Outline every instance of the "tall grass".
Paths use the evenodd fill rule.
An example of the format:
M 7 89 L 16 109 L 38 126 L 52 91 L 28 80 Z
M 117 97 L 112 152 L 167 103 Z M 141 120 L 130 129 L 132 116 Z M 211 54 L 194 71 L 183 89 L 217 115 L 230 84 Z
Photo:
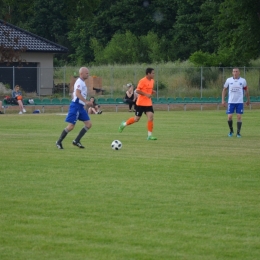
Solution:
M 156 84 L 156 88 L 158 91 L 158 97 L 217 97 L 221 96 L 222 87 L 227 77 L 232 76 L 231 72 L 232 68 L 202 68 L 194 67 L 190 62 L 175 62 L 177 63 L 155 64 L 143 64 L 104 66 L 94 66 L 90 67 L 90 75 L 94 75 L 102 78 L 102 85 L 105 90 L 105 97 L 120 97 L 126 92 L 126 84 L 130 82 L 137 84 L 140 79 L 145 76 L 145 70 L 147 67 L 151 67 L 155 68 L 156 76 L 155 75 Z M 241 76 L 246 78 L 252 96 L 260 96 L 260 67 L 249 67 L 247 68 L 240 68 L 241 72 Z M 63 68 L 56 68 L 54 82 L 62 82 L 66 78 L 65 82 L 70 82 L 70 77 L 76 72 L 77 74 L 79 68 L 71 67 L 67 67 Z M 163 89 L 159 89 L 161 85 L 167 86 Z
M 127 112 L 117 113 L 107 113 L 91 116 L 93 126 L 81 141 L 87 149 L 77 149 L 71 143 L 82 127 L 80 121 L 63 142 L 65 150 L 57 150 L 55 142 L 65 126 L 64 115 L 56 114 L 25 114 L 21 116 L 14 114 L 1 116 L 0 133 L 0 152 L 1 156 L 0 171 L 0 260 L 19 259 L 37 260 L 44 259 L 172 259 L 210 260 L 222 259 L 251 260 L 260 259 L 260 227 L 259 223 L 260 209 L 259 187 L 260 183 L 259 168 L 259 116 L 260 110 L 246 110 L 243 117 L 242 138 L 229 138 L 225 111 L 185 111 L 165 112 L 155 111 L 154 135 L 159 139 L 155 141 L 146 141 L 146 119 L 142 118 L 139 122 L 128 127 L 121 133 L 116 132 L 120 123 L 131 115 Z M 123 142 L 123 148 L 119 151 L 112 150 L 110 144 L 115 138 Z

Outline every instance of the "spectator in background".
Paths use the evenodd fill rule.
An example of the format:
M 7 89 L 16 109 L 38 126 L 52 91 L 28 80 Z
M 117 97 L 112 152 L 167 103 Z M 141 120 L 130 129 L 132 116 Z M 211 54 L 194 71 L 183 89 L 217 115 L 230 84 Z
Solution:
M 0 101 L 0 114 L 4 114 L 1 110 L 2 107 L 3 109 L 2 102 L 3 101 Z
M 20 86 L 18 85 L 17 84 L 12 92 L 12 98 L 15 99 L 16 99 L 17 103 L 19 106 L 20 111 L 19 114 L 27 113 L 26 112 L 26 111 L 23 105 L 22 98 L 23 98 L 22 96 L 22 92 L 20 90 Z
M 100 105 L 99 105 L 95 102 L 95 98 L 94 97 L 90 97 L 90 103 L 91 101 L 90 105 L 86 105 L 86 109 L 88 112 L 88 114 L 102 114 L 102 110 L 100 110 Z
M 124 102 L 128 104 L 129 106 L 129 112 L 132 112 L 132 107 L 134 104 L 134 111 L 136 110 L 135 105 L 136 107 L 136 100 L 137 96 L 134 91 L 134 85 L 132 83 L 128 83 L 127 86 L 128 89 L 127 90 L 124 98 Z

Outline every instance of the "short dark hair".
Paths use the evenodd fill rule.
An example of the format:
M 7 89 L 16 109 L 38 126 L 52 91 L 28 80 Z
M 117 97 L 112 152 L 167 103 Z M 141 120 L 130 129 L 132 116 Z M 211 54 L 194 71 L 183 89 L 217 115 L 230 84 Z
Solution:
M 152 68 L 147 68 L 146 71 L 146 75 L 153 73 L 151 72 L 155 70 Z

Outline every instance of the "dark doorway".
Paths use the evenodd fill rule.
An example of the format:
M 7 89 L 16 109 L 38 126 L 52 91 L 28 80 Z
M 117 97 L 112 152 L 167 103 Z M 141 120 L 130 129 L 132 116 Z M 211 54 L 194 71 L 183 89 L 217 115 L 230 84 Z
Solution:
M 23 64 L 15 63 L 8 64 L 2 63 L 0 63 L 0 81 L 4 84 L 8 84 L 12 90 L 13 88 L 13 84 L 21 86 L 22 89 L 26 92 L 37 92 L 37 63 L 33 63 L 29 62 L 30 63 L 21 63 Z

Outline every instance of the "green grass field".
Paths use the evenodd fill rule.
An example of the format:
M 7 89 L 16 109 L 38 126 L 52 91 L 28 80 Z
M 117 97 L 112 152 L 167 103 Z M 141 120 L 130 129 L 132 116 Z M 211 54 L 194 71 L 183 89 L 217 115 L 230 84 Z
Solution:
M 118 125 L 132 114 L 125 112 L 114 113 L 110 112 L 92 116 L 93 127 L 81 140 L 86 149 L 77 149 L 71 143 L 82 127 L 82 122 L 77 123 L 75 130 L 69 134 L 63 143 L 65 150 L 57 150 L 55 143 L 65 126 L 64 115 L 50 114 L 1 115 L 0 122 L 0 259 L 30 260 L 47 259 L 142 259 L 182 259 L 189 260 L 242 259 L 260 259 L 260 119 L 260 110 L 247 110 L 243 117 L 242 138 L 227 138 L 228 130 L 225 111 L 195 111 L 155 112 L 154 134 L 159 140 L 147 142 L 146 117 L 141 118 L 140 122 L 126 128 L 122 133 L 118 133 Z M 120 151 L 111 150 L 110 145 L 114 139 L 119 139 L 124 145 Z

